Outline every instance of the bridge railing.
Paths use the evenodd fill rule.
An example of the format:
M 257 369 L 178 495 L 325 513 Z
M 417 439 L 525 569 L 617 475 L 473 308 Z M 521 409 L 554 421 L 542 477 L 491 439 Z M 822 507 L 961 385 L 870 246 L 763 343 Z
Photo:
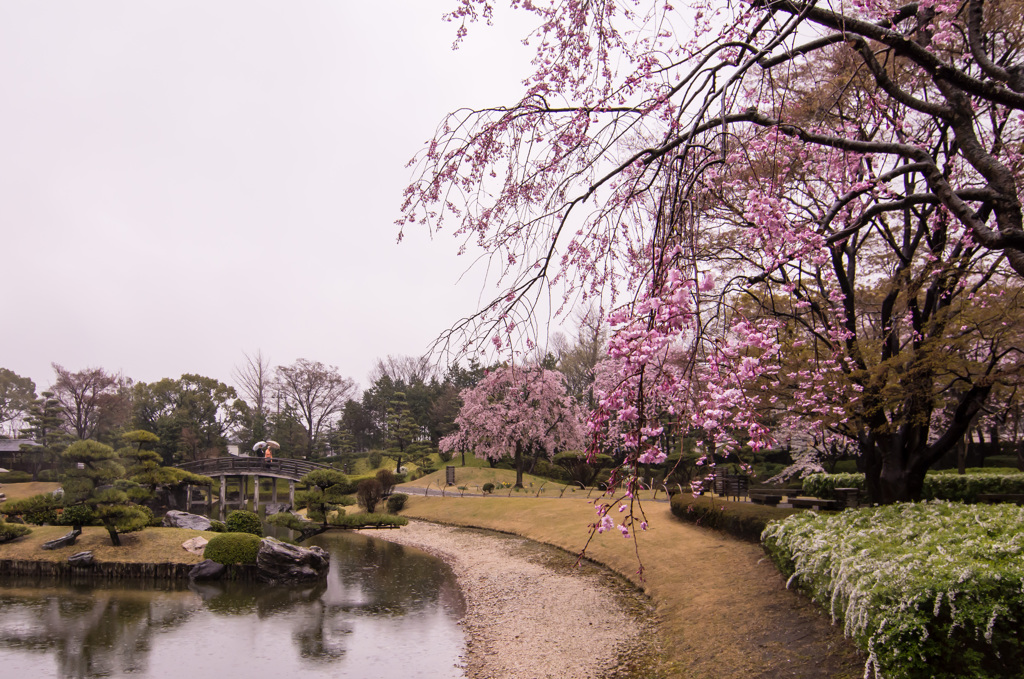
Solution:
M 316 469 L 336 469 L 328 465 L 302 460 L 283 458 L 271 458 L 233 456 L 215 458 L 183 463 L 175 466 L 182 469 L 195 473 L 208 476 L 256 474 L 274 474 L 298 480 L 303 476 Z

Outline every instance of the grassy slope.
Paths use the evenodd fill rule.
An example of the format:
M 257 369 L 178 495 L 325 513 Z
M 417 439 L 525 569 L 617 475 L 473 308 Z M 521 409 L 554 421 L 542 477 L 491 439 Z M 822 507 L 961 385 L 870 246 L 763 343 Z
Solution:
M 853 648 L 810 602 L 785 589 L 783 580 L 757 545 L 741 542 L 708 530 L 682 523 L 671 516 L 667 503 L 649 503 L 646 508 L 652 527 L 639 535 L 638 545 L 617 532 L 596 536 L 586 555 L 641 586 L 652 599 L 660 619 L 669 676 L 732 678 L 787 676 L 820 677 L 860 677 L 863 667 Z M 594 507 L 583 499 L 536 499 L 519 497 L 455 498 L 412 496 L 403 515 L 437 522 L 478 527 L 516 534 L 578 554 L 588 540 L 587 524 L 594 520 Z M 636 548 L 643 563 L 645 581 L 640 584 Z
M 7 500 L 11 501 L 23 499 L 38 494 L 52 492 L 60 487 L 60 483 L 44 482 L 25 482 L 27 483 L 4 484 L 0 485 L 0 491 L 6 494 Z

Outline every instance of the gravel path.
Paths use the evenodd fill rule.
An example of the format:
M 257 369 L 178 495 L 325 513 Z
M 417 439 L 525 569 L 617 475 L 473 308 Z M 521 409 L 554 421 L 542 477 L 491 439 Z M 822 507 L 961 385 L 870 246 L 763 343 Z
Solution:
M 624 584 L 591 568 L 582 570 L 565 567 L 573 559 L 521 538 L 415 521 L 400 530 L 375 532 L 375 536 L 400 544 L 416 547 L 442 558 L 454 569 L 466 600 L 467 612 L 462 622 L 468 639 L 464 663 L 466 676 L 472 679 L 592 679 L 626 675 L 629 658 L 651 641 L 635 601 L 631 604 Z

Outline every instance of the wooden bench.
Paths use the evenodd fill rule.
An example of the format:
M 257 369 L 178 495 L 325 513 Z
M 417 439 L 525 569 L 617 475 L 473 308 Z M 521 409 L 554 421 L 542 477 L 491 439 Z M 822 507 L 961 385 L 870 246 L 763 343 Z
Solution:
M 820 510 L 833 510 L 841 508 L 838 501 L 829 499 L 802 497 L 788 497 L 788 504 L 794 508 L 806 508 Z
M 778 490 L 752 489 L 748 491 L 748 496 L 751 502 L 761 504 L 775 506 L 781 503 L 784 494 Z
M 731 497 L 736 500 L 747 496 L 749 485 L 749 477 L 742 475 L 725 475 L 721 476 L 716 476 L 714 480 L 714 492 L 719 495 L 725 497 Z

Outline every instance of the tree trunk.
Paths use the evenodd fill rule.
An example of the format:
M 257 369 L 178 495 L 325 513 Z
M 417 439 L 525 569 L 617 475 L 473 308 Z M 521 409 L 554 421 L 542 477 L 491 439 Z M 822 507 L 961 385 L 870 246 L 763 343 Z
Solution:
M 112 545 L 116 547 L 121 547 L 121 542 L 116 528 L 107 526 L 106 528 L 108 532 Z
M 521 443 L 517 443 L 514 459 L 516 474 L 516 482 L 514 487 L 519 488 L 523 488 L 523 479 L 524 459 L 522 447 Z

